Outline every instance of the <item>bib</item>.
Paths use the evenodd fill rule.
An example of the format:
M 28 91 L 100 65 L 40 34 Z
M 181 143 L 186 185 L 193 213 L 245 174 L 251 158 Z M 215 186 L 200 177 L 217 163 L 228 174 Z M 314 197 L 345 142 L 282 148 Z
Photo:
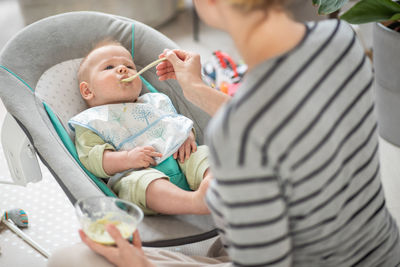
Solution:
M 79 125 L 89 129 L 98 135 L 106 142 L 114 146 L 117 151 L 122 150 L 130 150 L 139 146 L 153 146 L 158 152 L 162 153 L 162 158 L 154 158 L 158 165 L 159 164 L 176 152 L 188 137 L 193 126 L 193 122 L 188 118 L 177 113 L 170 100 L 166 95 L 159 93 L 148 93 L 139 97 L 136 102 L 104 105 L 90 108 L 82 112 L 70 119 L 68 123 L 70 128 L 74 131 L 74 125 Z

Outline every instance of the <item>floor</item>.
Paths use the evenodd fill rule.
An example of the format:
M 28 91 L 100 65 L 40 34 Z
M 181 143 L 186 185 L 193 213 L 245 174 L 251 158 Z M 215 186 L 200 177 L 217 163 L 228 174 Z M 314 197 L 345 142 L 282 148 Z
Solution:
M 29 228 L 23 231 L 29 235 L 46 250 L 50 253 L 60 247 L 72 244 L 79 241 L 77 230 L 79 226 L 74 213 L 74 209 L 50 173 L 45 167 L 41 166 L 43 178 L 39 183 L 29 184 L 25 187 L 13 185 L 0 185 L 0 212 L 16 208 L 23 208 L 29 216 Z M 203 63 L 210 59 L 212 51 L 222 49 L 233 57 L 236 61 L 240 59 L 227 34 L 210 28 L 200 22 L 199 42 L 194 42 L 193 37 L 193 23 L 191 1 L 187 0 L 182 3 L 183 8 L 178 12 L 176 17 L 159 27 L 157 29 L 173 40 L 182 48 L 200 53 Z M 0 225 L 0 266 L 27 266 L 40 267 L 46 265 L 46 259 L 40 254 L 2 225 Z M 400 149 L 380 139 L 380 155 L 381 153 L 383 183 L 385 188 L 388 206 L 395 218 L 400 222 L 400 202 L 396 193 L 400 191 L 400 170 Z M 17 0 L 0 0 L 0 50 L 10 38 L 26 25 Z M 6 162 L 0 144 L 0 181 L 11 181 Z M 371 46 L 371 25 L 365 25 L 361 29 L 367 46 Z M 315 12 L 310 9 L 301 11 L 298 15 L 310 19 L 315 19 Z M 6 113 L 4 106 L 0 102 L 0 124 L 2 122 Z M 304 0 L 298 0 L 300 9 L 305 7 L 300 2 Z

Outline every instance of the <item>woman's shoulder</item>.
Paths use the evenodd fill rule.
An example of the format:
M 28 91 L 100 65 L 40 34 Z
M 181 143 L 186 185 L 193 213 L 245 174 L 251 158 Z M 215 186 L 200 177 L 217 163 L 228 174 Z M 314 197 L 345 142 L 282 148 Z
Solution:
M 341 68 L 351 70 L 359 61 L 363 59 L 365 52 L 355 32 L 350 24 L 342 20 L 333 19 L 314 22 L 310 22 L 306 23 L 307 29 L 306 35 L 302 43 L 298 46 L 296 50 L 286 56 L 285 64 L 290 66 L 297 65 L 304 66 L 304 68 L 318 70 L 324 69 L 324 66 L 332 66 L 333 69 L 339 64 Z
M 307 28 L 307 38 L 305 42 L 307 46 L 312 44 L 317 45 L 319 42 L 321 45 L 326 43 L 326 48 L 338 48 L 343 47 L 345 41 L 353 39 L 355 37 L 355 33 L 351 26 L 345 21 L 337 19 L 328 19 L 330 20 L 325 20 L 313 22 L 309 22 L 305 24 Z M 316 45 L 315 49 L 319 48 Z

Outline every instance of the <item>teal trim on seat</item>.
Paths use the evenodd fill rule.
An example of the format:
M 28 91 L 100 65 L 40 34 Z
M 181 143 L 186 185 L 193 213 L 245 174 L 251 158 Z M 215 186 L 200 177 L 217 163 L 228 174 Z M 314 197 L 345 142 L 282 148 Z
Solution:
M 108 196 L 115 197 L 117 197 L 113 191 L 108 188 L 104 182 L 100 181 L 100 179 L 94 175 L 84 167 L 80 161 L 74 144 L 70 138 L 68 134 L 60 122 L 58 118 L 54 113 L 50 107 L 44 102 L 43 101 L 43 105 L 58 135 L 69 152 L 74 158 L 80 166 L 85 172 L 94 182 L 101 190 L 104 193 Z
M 132 32 L 131 47 L 131 51 L 132 59 L 134 59 L 134 49 L 135 31 L 135 26 L 132 22 Z M 154 93 L 158 93 L 158 91 L 146 80 L 141 76 L 138 77 L 140 77 L 142 81 L 149 90 L 150 92 Z
M 132 34 L 131 43 L 131 51 L 132 59 L 134 59 L 134 38 L 135 34 L 134 36 L 135 28 L 135 26 L 132 22 L 132 32 L 131 36 Z
M 0 65 L 1 69 L 2 68 L 8 72 L 19 80 L 25 85 L 33 92 L 34 92 L 34 89 L 30 86 L 21 78 L 13 72 L 4 66 L 2 65 Z
M 134 59 L 134 49 L 135 31 L 135 26 L 132 22 L 132 32 L 131 47 L 131 51 L 132 59 Z M 149 90 L 150 92 L 154 93 L 158 93 L 158 91 L 146 80 L 141 76 L 139 76 L 142 81 Z
M 154 89 L 156 88 L 152 85 L 140 75 L 141 76 L 139 76 L 142 81 L 149 90 L 150 92 L 155 93 L 159 93 L 157 89 Z

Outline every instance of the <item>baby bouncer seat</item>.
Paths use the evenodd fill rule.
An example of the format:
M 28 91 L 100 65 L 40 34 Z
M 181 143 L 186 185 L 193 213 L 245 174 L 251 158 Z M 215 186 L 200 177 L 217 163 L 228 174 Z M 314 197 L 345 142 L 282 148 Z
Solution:
M 19 127 L 21 132 L 27 136 L 27 150 L 36 152 L 41 160 L 48 168 L 73 205 L 79 198 L 104 195 L 115 196 L 102 180 L 96 177 L 85 169 L 78 160 L 73 140 L 74 136 L 67 126 L 68 119 L 87 108 L 80 96 L 76 74 L 81 60 L 97 42 L 109 38 L 117 40 L 131 52 L 138 70 L 155 60 L 165 48 L 177 48 L 176 44 L 157 31 L 137 21 L 123 17 L 95 12 L 71 12 L 43 19 L 26 27 L 7 43 L 0 55 L 0 96 L 8 112 L 3 129 L 3 135 L 7 136 L 7 131 Z M 144 246 L 159 247 L 177 246 L 189 244 L 198 244 L 217 235 L 211 216 L 187 215 L 172 216 L 158 215 L 156 216 L 146 216 L 139 229 Z M 193 120 L 198 144 L 203 144 L 203 131 L 209 119 L 205 113 L 185 99 L 181 89 L 176 81 L 159 82 L 154 68 L 142 74 L 143 93 L 156 90 L 169 96 L 178 112 Z M 8 165 L 17 173 L 19 168 L 26 169 L 19 172 L 38 170 L 31 162 L 19 162 L 11 157 Z M 6 158 L 10 158 L 5 148 Z

